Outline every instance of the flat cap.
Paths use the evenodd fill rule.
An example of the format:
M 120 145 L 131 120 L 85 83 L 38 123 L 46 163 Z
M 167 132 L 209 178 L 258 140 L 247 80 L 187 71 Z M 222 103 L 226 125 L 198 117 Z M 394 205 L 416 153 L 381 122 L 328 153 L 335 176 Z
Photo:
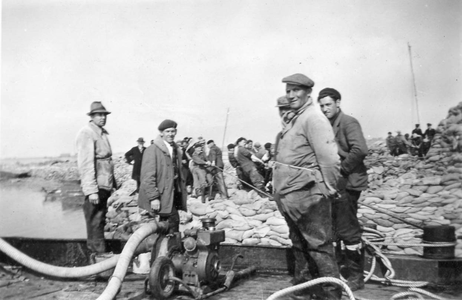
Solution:
M 314 86 L 314 81 L 302 74 L 298 73 L 291 75 L 284 78 L 282 80 L 283 83 L 295 85 L 302 86 L 310 88 Z
M 319 100 L 323 98 L 328 96 L 335 100 L 341 100 L 341 94 L 336 90 L 332 88 L 325 88 L 319 92 L 318 99 Z
M 162 132 L 163 131 L 169 128 L 177 128 L 177 123 L 174 121 L 169 119 L 165 119 L 167 120 L 162 121 L 158 128 L 158 130 Z
M 290 105 L 289 101 L 286 96 L 282 96 L 277 99 L 277 103 L 276 107 L 290 107 Z

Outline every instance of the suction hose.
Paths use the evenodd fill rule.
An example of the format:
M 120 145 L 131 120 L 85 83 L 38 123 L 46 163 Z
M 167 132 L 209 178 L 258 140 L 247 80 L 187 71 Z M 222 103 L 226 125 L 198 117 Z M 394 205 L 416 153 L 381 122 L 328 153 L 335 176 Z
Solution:
M 156 222 L 151 223 L 143 224 L 140 228 L 135 231 L 127 242 L 120 256 L 115 269 L 112 276 L 111 276 L 107 286 L 103 293 L 96 299 L 101 300 L 110 300 L 114 299 L 118 292 L 120 288 L 131 260 L 136 251 L 138 246 L 145 238 L 161 229 L 167 229 L 168 225 L 163 222 L 158 223 Z
M 78 278 L 85 277 L 111 269 L 116 265 L 119 255 L 116 255 L 111 258 L 95 264 L 83 267 L 71 267 L 73 268 L 55 266 L 43 263 L 28 256 L 13 247 L 4 240 L 0 238 L 0 250 L 13 259 L 22 265 L 30 269 L 42 274 L 54 277 L 67 278 Z

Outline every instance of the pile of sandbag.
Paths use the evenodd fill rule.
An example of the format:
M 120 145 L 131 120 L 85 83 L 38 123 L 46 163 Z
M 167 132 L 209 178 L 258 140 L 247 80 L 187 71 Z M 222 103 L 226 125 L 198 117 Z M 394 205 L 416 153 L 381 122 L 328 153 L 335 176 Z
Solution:
M 198 199 L 190 199 L 188 209 L 192 216 L 193 221 L 191 226 L 184 227 L 200 227 L 200 219 L 205 218 L 216 218 L 216 229 L 224 230 L 226 238 L 224 243 L 233 244 L 286 247 L 292 245 L 289 236 L 288 226 L 278 210 L 275 202 L 261 197 L 254 191 L 247 192 L 243 190 L 229 189 L 230 199 L 220 199 L 218 195 L 216 199 L 204 204 Z
M 462 235 L 462 148 L 459 143 L 462 139 L 461 132 L 455 129 L 462 129 L 462 102 L 458 106 L 450 109 L 447 119 L 440 122 L 430 150 L 423 160 L 404 154 L 397 157 L 390 156 L 387 151 L 385 142 L 376 142 L 370 148 L 370 153 L 366 160 L 369 177 L 369 189 L 362 193 L 358 215 L 359 219 L 364 223 L 376 225 L 377 230 L 385 234 L 388 242 L 393 243 L 411 244 L 420 243 L 421 239 L 416 236 L 422 235 L 422 230 L 410 224 L 415 224 L 421 227 L 428 225 L 450 225 L 455 227 L 457 235 Z M 422 254 L 422 247 L 387 246 L 392 253 Z M 462 257 L 462 242 L 456 246 L 456 256 Z

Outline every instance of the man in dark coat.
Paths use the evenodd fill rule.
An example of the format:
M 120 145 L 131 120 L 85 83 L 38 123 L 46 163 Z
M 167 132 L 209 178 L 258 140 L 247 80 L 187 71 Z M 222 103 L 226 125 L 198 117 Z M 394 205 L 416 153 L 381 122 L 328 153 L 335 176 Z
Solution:
M 394 156 L 396 156 L 396 145 L 395 138 L 392 134 L 392 132 L 388 132 L 388 135 L 386 139 L 386 144 L 390 154 Z
M 213 140 L 208 140 L 207 145 L 209 148 L 208 161 L 210 161 L 212 166 L 211 171 L 214 178 L 214 181 L 222 198 L 224 199 L 228 199 L 228 195 L 226 186 L 224 181 L 223 172 L 224 166 L 221 149 L 217 147 Z
M 136 180 L 137 184 L 137 190 L 139 190 L 140 185 L 140 181 L 141 167 L 143 154 L 146 147 L 144 147 L 145 140 L 144 142 L 144 140 L 141 136 L 137 141 L 138 145 L 132 148 L 127 152 L 125 154 L 126 163 L 131 164 L 133 160 L 133 162 L 132 179 Z
M 415 128 L 412 130 L 411 134 L 419 134 L 417 135 L 421 136 L 423 135 L 422 131 L 420 127 L 420 124 L 415 124 Z
M 318 100 L 321 109 L 332 125 L 338 147 L 338 151 L 341 161 L 340 173 L 343 177 L 339 182 L 338 189 L 341 196 L 333 201 L 333 226 L 336 240 L 339 246 L 341 240 L 345 246 L 346 266 L 349 270 L 348 285 L 352 291 L 364 288 L 363 272 L 364 266 L 364 252 L 361 240 L 362 231 L 357 216 L 358 202 L 361 192 L 368 187 L 368 178 L 367 169 L 364 164 L 364 160 L 368 153 L 368 148 L 359 123 L 356 119 L 343 113 L 340 107 L 341 99 L 341 95 L 337 90 L 330 88 L 325 88 L 319 92 Z
M 424 134 L 427 139 L 431 142 L 433 139 L 436 133 L 435 128 L 434 130 L 431 126 L 433 125 L 431 123 L 427 123 L 427 127 L 428 127 L 425 132 Z
M 162 122 L 158 128 L 160 135 L 154 139 L 154 143 L 145 150 L 141 170 L 141 182 L 138 201 L 138 206 L 146 211 L 152 216 L 158 214 L 161 221 L 167 221 L 169 225 L 169 233 L 179 232 L 179 215 L 178 210 L 187 210 L 186 200 L 187 196 L 185 185 L 185 180 L 181 171 L 182 161 L 181 163 L 182 152 L 174 141 L 175 136 L 177 132 L 177 123 L 167 119 Z

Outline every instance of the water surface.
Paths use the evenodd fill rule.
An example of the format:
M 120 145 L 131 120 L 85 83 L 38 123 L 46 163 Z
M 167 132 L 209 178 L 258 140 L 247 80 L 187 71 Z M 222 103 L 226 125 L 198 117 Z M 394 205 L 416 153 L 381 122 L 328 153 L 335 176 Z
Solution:
M 82 209 L 83 197 L 77 183 L 66 183 L 57 189 L 46 191 L 37 185 L 19 184 L 7 184 L 3 182 L 0 185 L 0 237 L 22 237 L 45 238 L 65 238 L 67 239 L 86 238 L 85 222 Z

